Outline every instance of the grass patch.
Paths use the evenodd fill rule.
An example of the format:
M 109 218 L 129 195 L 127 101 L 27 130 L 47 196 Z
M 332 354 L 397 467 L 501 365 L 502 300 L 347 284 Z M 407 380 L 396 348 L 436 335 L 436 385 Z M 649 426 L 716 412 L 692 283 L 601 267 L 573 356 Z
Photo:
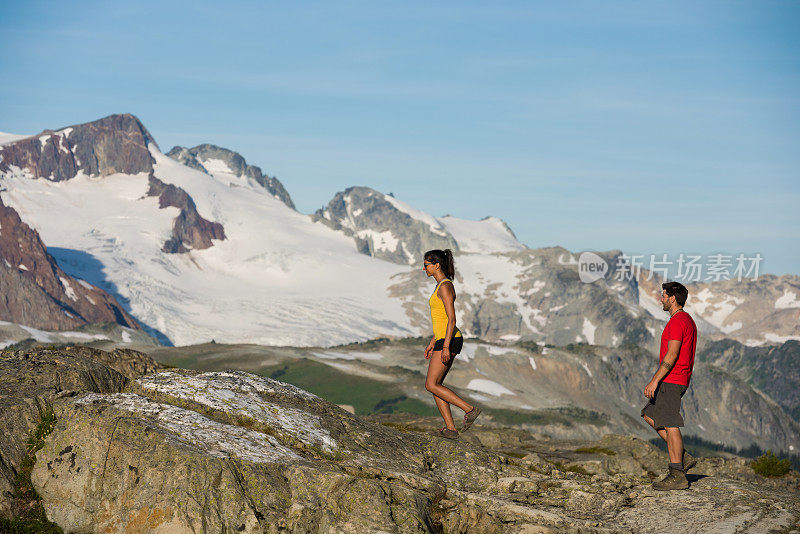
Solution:
M 561 471 L 567 472 L 571 472 L 583 475 L 590 475 L 592 474 L 580 465 L 569 465 L 559 462 L 553 462 L 553 466 L 554 465 Z
M 602 454 L 610 456 L 616 455 L 616 452 L 608 448 L 595 446 L 593 447 L 580 447 L 575 450 L 576 453 L 587 454 Z
M 771 450 L 767 450 L 769 451 L 752 462 L 751 466 L 756 473 L 764 477 L 779 477 L 788 473 L 792 467 L 789 459 L 780 459 L 773 454 Z
M 608 418 L 603 414 L 575 407 L 559 407 L 561 408 L 531 411 L 522 411 L 494 408 L 488 408 L 484 411 L 490 415 L 494 421 L 508 425 L 529 425 L 533 426 L 558 425 L 572 427 L 578 424 L 588 424 L 596 426 L 606 426 Z
M 436 408 L 417 399 L 409 398 L 396 385 L 364 377 L 352 375 L 338 370 L 332 367 L 309 359 L 304 358 L 285 362 L 260 370 L 259 374 L 295 385 L 336 404 L 352 405 L 357 415 L 366 415 L 380 413 L 406 413 L 418 415 L 440 415 Z
M 48 404 L 43 407 L 39 406 L 39 422 L 27 442 L 27 450 L 17 473 L 12 491 L 12 515 L 10 519 L 0 516 L 0 532 L 12 534 L 46 533 L 63 534 L 61 528 L 47 520 L 46 515 L 39 496 L 33 486 L 30 477 L 36 461 L 35 455 L 44 445 L 46 437 L 52 432 L 56 423 L 56 417 L 51 406 Z

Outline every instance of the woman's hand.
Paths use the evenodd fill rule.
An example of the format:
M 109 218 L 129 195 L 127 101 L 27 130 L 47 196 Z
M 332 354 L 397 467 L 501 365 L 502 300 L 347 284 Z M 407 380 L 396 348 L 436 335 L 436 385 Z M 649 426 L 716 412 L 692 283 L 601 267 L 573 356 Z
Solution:
M 431 341 L 425 350 L 425 358 L 427 361 L 431 357 L 435 343 L 435 340 L 431 340 Z
M 444 346 L 441 352 L 441 357 L 442 363 L 446 364 L 450 361 L 451 357 L 451 356 L 449 348 L 450 347 Z

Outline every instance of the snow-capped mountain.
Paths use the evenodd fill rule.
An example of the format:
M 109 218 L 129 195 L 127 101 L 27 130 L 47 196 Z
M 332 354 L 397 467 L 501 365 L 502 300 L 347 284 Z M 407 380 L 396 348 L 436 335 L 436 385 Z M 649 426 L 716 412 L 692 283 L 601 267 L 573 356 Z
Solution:
M 510 228 L 500 218 L 488 217 L 480 221 L 471 221 L 448 216 L 438 218 L 417 209 L 389 195 L 384 194 L 367 187 L 352 187 L 336 194 L 326 207 L 315 212 L 315 218 L 353 238 L 358 249 L 366 254 L 401 264 L 416 264 L 420 262 L 425 251 L 433 249 L 448 249 L 480 253 L 491 253 L 524 250 L 525 246 L 518 242 Z
M 258 183 L 238 183 L 187 167 L 161 153 L 142 125 L 133 116 L 115 116 L 1 146 L 2 199 L 17 210 L 25 222 L 37 229 L 60 265 L 71 274 L 112 292 L 128 305 L 129 312 L 163 341 L 181 345 L 211 340 L 272 344 L 327 345 L 380 336 L 414 335 L 400 302 L 385 297 L 393 275 L 401 271 L 397 266 L 357 253 L 350 239 L 289 208 Z M 84 165 L 90 159 L 82 136 L 75 147 L 73 135 L 84 130 L 103 131 L 98 146 L 117 143 L 128 148 L 117 158 L 95 158 L 99 163 L 87 169 Z M 207 225 L 217 225 L 225 239 L 206 234 Z M 165 246 L 178 240 L 183 246 L 182 250 Z M 160 194 L 153 184 L 163 184 Z
M 280 345 L 330 345 L 385 336 L 429 335 L 430 327 L 426 300 L 434 286 L 421 271 L 421 253 L 434 247 L 455 249 L 458 323 L 466 334 L 492 340 L 526 340 L 561 345 L 578 342 L 616 346 L 623 343 L 647 344 L 657 337 L 667 317 L 647 294 L 655 288 L 637 278 L 621 282 L 608 277 L 589 284 L 580 281 L 575 257 L 562 248 L 527 249 L 502 220 L 492 217 L 474 222 L 447 216 L 437 218 L 392 197 L 363 186 L 337 193 L 326 208 L 312 215 L 298 214 L 283 186 L 231 151 L 210 145 L 170 150 L 171 157 L 162 153 L 145 127 L 133 115 L 115 115 L 93 122 L 22 138 L 5 133 L 0 139 L 0 199 L 38 233 L 63 271 L 111 293 L 131 316 L 162 341 L 182 345 L 212 340 Z M 690 308 L 708 336 L 728 336 L 753 344 L 800 337 L 797 277 L 763 277 L 763 289 L 739 294 L 739 286 L 716 283 L 691 291 Z M 729 293 L 735 306 L 753 306 L 770 314 L 756 316 L 728 309 L 729 303 L 716 300 Z M 600 253 L 609 264 L 616 264 L 619 252 Z
M 248 164 L 240 154 L 224 148 L 209 144 L 204 144 L 191 148 L 177 146 L 172 148 L 166 155 L 187 166 L 213 175 L 219 179 L 228 179 L 230 184 L 249 184 L 251 180 L 264 187 L 267 191 L 293 209 L 295 208 L 290 196 L 280 181 L 264 174 L 259 167 Z

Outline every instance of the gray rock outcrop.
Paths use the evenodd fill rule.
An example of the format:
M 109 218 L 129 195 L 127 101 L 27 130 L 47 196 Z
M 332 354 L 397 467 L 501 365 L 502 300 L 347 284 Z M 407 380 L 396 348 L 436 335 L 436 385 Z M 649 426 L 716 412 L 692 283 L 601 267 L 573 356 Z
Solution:
M 248 164 L 240 154 L 225 148 L 210 144 L 203 144 L 190 148 L 178 146 L 173 147 L 166 155 L 185 165 L 208 174 L 214 174 L 213 170 L 207 169 L 203 163 L 212 160 L 220 160 L 233 175 L 251 178 L 290 208 L 295 209 L 294 203 L 283 185 L 278 179 L 264 174 L 259 167 Z
M 56 404 L 58 400 L 86 392 L 105 393 L 122 392 L 128 381 L 162 367 L 144 354 L 123 350 L 107 352 L 86 348 L 75 348 L 55 351 L 41 349 L 27 352 L 3 352 L 0 356 L 0 496 L 0 513 L 8 513 L 12 508 L 10 491 L 15 482 L 22 460 L 26 454 L 28 437 L 36 427 L 41 413 L 46 406 Z
M 4 379 L 0 383 L 0 401 L 17 409 L 2 411 L 0 418 L 7 430 L 2 442 L 3 458 L 13 475 L 16 457 L 11 453 L 30 427 L 33 399 L 50 398 L 59 421 L 38 453 L 31 477 L 48 517 L 67 532 L 148 531 L 329 532 L 607 532 L 653 531 L 663 528 L 663 515 L 654 510 L 672 509 L 671 525 L 685 529 L 761 532 L 796 529 L 800 518 L 800 497 L 796 472 L 773 482 L 759 478 L 741 460 L 701 459 L 689 492 L 659 493 L 649 488 L 650 479 L 665 465 L 665 456 L 646 443 L 630 438 L 608 436 L 598 443 L 564 443 L 536 437 L 526 432 L 479 425 L 458 443 L 430 436 L 430 425 L 388 420 L 372 422 L 352 415 L 323 400 L 293 386 L 247 373 L 164 371 L 135 353 L 110 355 L 42 352 L 3 356 Z M 129 358 L 141 363 L 115 371 L 111 365 Z

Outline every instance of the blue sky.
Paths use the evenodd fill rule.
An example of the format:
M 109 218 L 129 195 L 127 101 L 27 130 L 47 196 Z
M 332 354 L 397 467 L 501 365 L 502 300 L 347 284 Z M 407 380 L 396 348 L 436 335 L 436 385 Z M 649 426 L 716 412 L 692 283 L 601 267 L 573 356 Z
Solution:
M 188 146 L 208 142 L 231 148 L 284 183 L 301 212 L 311 212 L 327 203 L 336 192 L 353 185 L 369 185 L 431 213 L 475 219 L 494 214 L 506 220 L 521 241 L 532 247 L 560 245 L 574 251 L 619 249 L 643 253 L 762 253 L 762 272 L 800 274 L 800 31 L 800 2 L 226 2 L 3 2 L 0 28 L 0 131 L 31 134 L 120 112 L 132 112 L 144 122 L 164 151 L 177 144 Z

